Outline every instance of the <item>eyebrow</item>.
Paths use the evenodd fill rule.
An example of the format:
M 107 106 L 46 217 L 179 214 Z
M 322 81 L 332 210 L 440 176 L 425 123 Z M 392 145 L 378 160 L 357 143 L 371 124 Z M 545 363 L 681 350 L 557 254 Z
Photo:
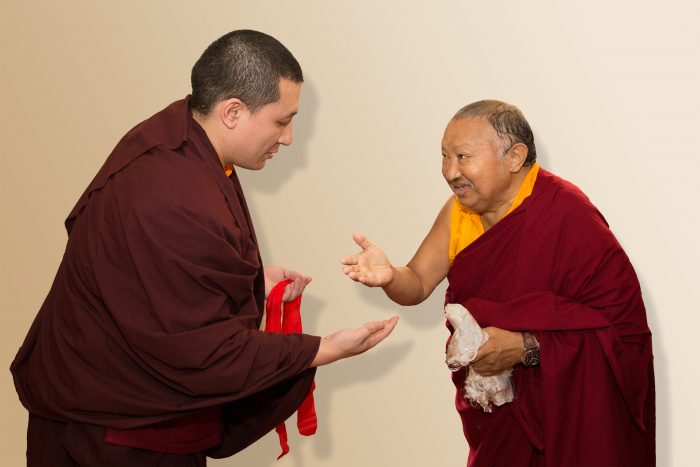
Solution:
M 452 146 L 451 150 L 455 150 L 461 147 L 466 146 L 470 149 L 473 148 L 473 145 L 467 142 L 463 143 L 462 143 Z M 445 149 L 445 148 L 443 145 L 442 148 L 443 152 Z

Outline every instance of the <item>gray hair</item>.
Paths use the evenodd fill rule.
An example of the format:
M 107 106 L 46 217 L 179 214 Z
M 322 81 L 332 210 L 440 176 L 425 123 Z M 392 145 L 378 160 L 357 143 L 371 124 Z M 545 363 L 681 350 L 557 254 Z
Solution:
M 504 150 L 508 149 L 517 143 L 522 143 L 526 145 L 528 149 L 528 153 L 523 166 L 530 166 L 536 161 L 536 150 L 533 134 L 529 124 L 520 110 L 516 106 L 497 100 L 482 100 L 470 104 L 462 108 L 454 115 L 453 120 L 476 117 L 485 118 L 490 124 L 504 143 Z
M 234 97 L 240 99 L 252 112 L 269 103 L 277 101 L 280 97 L 279 85 L 280 79 L 287 79 L 297 83 L 303 82 L 303 74 L 298 62 L 287 48 L 276 39 L 266 34 L 251 30 L 237 30 L 226 34 L 209 45 L 193 67 L 191 76 L 192 92 L 190 100 L 190 109 L 206 116 L 216 103 Z

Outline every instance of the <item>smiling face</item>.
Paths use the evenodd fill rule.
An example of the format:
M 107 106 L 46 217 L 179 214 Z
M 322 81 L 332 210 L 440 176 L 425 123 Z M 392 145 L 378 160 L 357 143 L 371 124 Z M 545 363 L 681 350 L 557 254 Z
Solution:
M 292 118 L 297 114 L 301 84 L 284 79 L 280 81 L 280 98 L 276 101 L 260 107 L 256 112 L 252 112 L 239 99 L 230 99 L 231 106 L 224 111 L 222 120 L 228 129 L 223 134 L 217 150 L 224 164 L 231 163 L 235 166 L 254 170 L 262 169 L 268 159 L 271 159 L 278 150 L 280 145 L 288 145 L 292 143 Z
M 522 160 L 515 154 L 520 148 L 513 152 L 511 148 L 503 148 L 503 142 L 488 121 L 482 117 L 457 119 L 450 121 L 445 131 L 442 143 L 442 174 L 463 206 L 480 214 L 497 215 L 496 220 L 504 215 L 518 191 L 522 179 L 517 175 L 522 165 Z

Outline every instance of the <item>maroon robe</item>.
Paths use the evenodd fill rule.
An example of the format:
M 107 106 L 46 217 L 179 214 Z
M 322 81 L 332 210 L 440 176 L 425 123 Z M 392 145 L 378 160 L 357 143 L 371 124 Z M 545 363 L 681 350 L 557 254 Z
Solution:
M 462 303 L 482 327 L 493 326 L 512 331 L 532 331 L 540 343 L 541 364 L 530 369 L 518 364 L 513 371 L 515 400 L 488 413 L 472 405 L 461 395 L 466 371 L 455 372 L 453 379 L 457 388 L 456 404 L 470 448 L 469 465 L 616 465 L 655 465 L 655 400 L 652 345 L 639 283 L 627 256 L 609 229 L 604 218 L 581 191 L 571 184 L 541 169 L 531 195 L 515 210 L 457 255 L 448 275 L 447 303 Z
M 51 420 L 111 428 L 107 436 L 110 442 L 166 452 L 194 452 L 215 446 L 210 455 L 220 457 L 231 455 L 253 442 L 294 412 L 310 389 L 315 371 L 309 367 L 319 347 L 319 336 L 268 334 L 259 331 L 264 305 L 264 276 L 257 242 L 241 187 L 235 172 L 228 179 L 204 130 L 193 120 L 187 99 L 178 101 L 135 127 L 120 141 L 66 220 L 69 240 L 54 283 L 11 367 L 20 400 L 32 415 Z

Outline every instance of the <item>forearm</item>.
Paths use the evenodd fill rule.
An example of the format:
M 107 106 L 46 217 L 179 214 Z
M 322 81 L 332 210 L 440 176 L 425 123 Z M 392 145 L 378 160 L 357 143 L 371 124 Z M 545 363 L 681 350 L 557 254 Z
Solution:
M 343 358 L 349 357 L 351 355 L 343 355 L 343 353 L 327 336 L 321 339 L 317 353 L 310 366 L 311 367 L 316 367 L 326 365 L 334 362 Z
M 382 287 L 387 296 L 393 301 L 404 306 L 415 305 L 420 303 L 425 300 L 432 290 L 427 292 L 418 274 L 411 268 L 407 266 L 402 267 L 393 267 L 393 278 L 388 284 Z

